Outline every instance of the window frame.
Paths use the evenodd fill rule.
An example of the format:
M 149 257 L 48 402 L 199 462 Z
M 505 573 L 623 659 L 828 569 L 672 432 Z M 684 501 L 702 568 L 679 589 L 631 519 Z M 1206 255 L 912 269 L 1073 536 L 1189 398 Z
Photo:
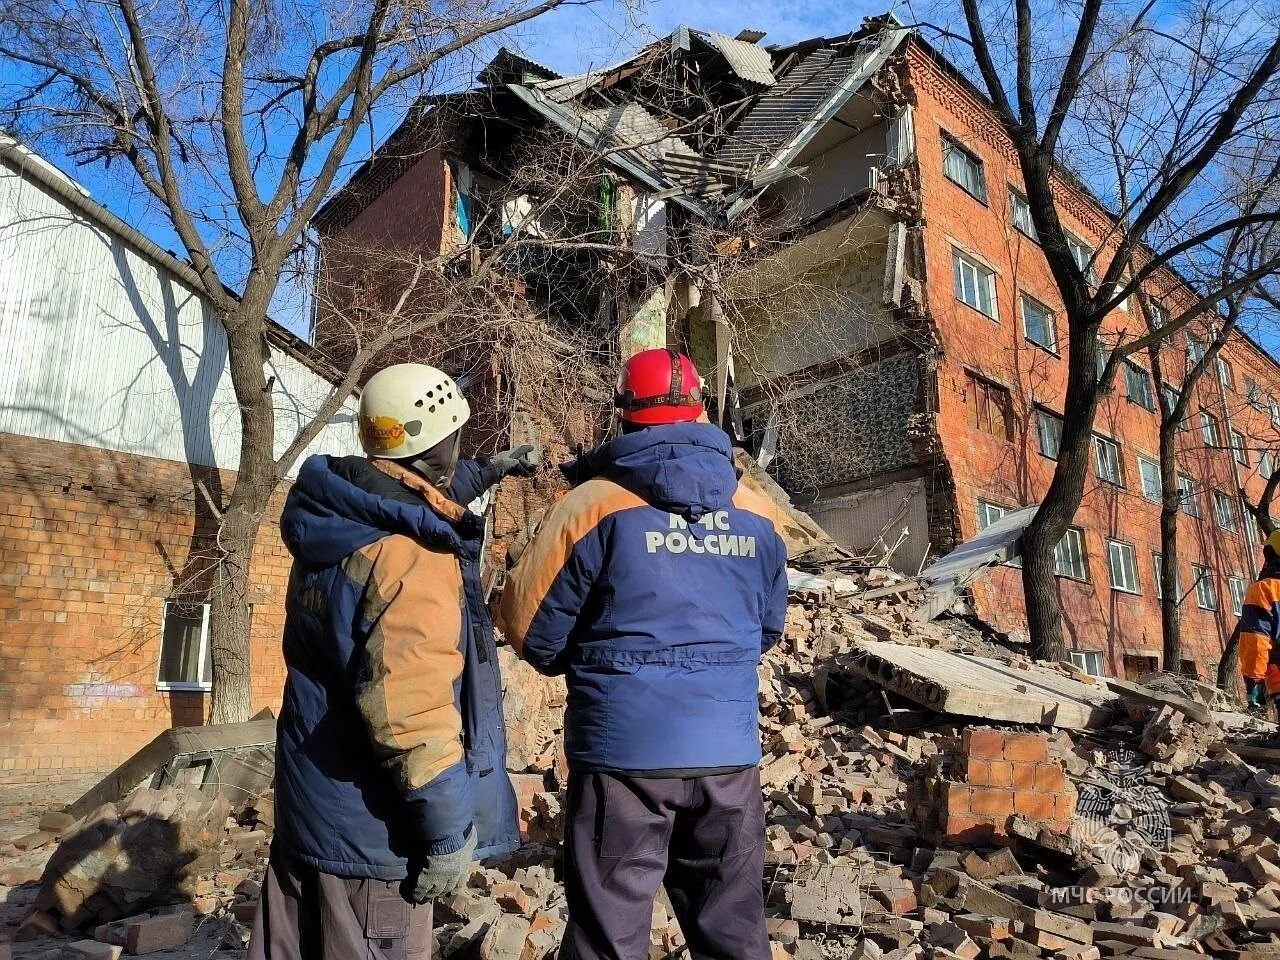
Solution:
M 1012 403 L 1012 393 L 1009 388 L 965 367 L 966 385 L 966 392 L 971 385 L 974 389 L 971 428 L 1005 442 L 1012 442 L 1015 436 L 1014 425 L 1014 413 Z M 986 392 L 988 403 L 993 392 L 998 391 L 1002 395 L 1003 403 L 999 405 L 1003 423 L 1003 433 L 997 433 L 986 429 L 980 416 L 978 388 Z
M 1102 654 L 1096 651 L 1070 650 L 1068 654 L 1069 662 L 1088 675 L 1096 677 L 1106 677 L 1102 660 Z M 1089 669 L 1089 658 L 1093 658 L 1093 662 L 1096 666 L 1096 671 Z
M 1220 605 L 1214 582 L 1214 573 L 1212 568 L 1206 565 L 1201 565 L 1192 563 L 1191 567 L 1194 578 L 1197 608 L 1208 611 L 1217 611 Z M 1212 605 L 1206 605 L 1204 601 L 1205 597 L 1202 593 L 1202 587 L 1207 584 L 1207 590 L 1212 591 L 1211 595 Z
M 162 679 L 165 652 L 164 641 L 165 626 L 168 619 L 170 607 L 182 604 L 193 607 L 198 604 L 189 603 L 173 598 L 168 598 L 163 601 L 159 632 L 160 648 L 157 656 L 155 686 L 158 692 L 191 692 L 208 693 L 212 691 L 212 669 L 207 679 L 194 682 L 186 681 L 167 681 Z M 204 676 L 206 658 L 209 654 L 211 602 L 201 602 L 197 605 L 201 608 L 201 627 L 199 649 L 196 661 L 199 665 L 199 675 Z
M 1203 518 L 1202 506 L 1198 500 L 1201 492 L 1199 481 L 1183 472 L 1178 474 L 1180 499 L 1180 510 L 1189 516 L 1199 519 Z M 1194 504 L 1194 510 L 1187 509 L 1188 504 Z M 1183 481 L 1191 486 L 1189 492 Z
M 1017 507 L 1007 507 L 994 501 L 990 501 L 980 496 L 976 499 L 977 507 L 976 511 L 979 533 L 995 522 L 1014 510 L 1021 509 Z M 983 524 L 984 508 L 1000 511 L 999 516 L 987 523 Z M 1002 561 L 1003 565 L 1020 568 L 1022 565 L 1020 557 L 1016 557 Z
M 1087 283 L 1092 287 L 1096 288 L 1099 282 L 1099 277 L 1097 271 L 1097 249 L 1069 231 L 1064 231 L 1069 250 L 1078 268 L 1084 276 Z M 1082 260 L 1078 250 L 1087 252 L 1088 256 Z
M 1126 396 L 1126 400 L 1150 412 L 1158 412 L 1154 385 L 1150 372 L 1130 359 L 1124 359 Z M 1141 383 L 1141 391 L 1142 397 L 1135 397 L 1133 388 L 1135 381 Z
M 1120 488 L 1125 488 L 1121 449 L 1118 441 L 1100 434 L 1093 433 L 1094 446 L 1095 474 L 1098 480 Z M 1102 459 L 1101 452 L 1104 444 L 1109 445 L 1112 451 L 1115 469 L 1115 478 L 1102 473 Z
M 956 300 L 995 322 L 999 323 L 998 296 L 996 282 L 996 271 L 975 256 L 970 254 L 953 244 L 953 286 Z M 962 296 L 964 286 L 962 266 L 966 266 L 973 272 L 975 279 L 974 291 L 978 304 L 971 303 Z M 982 295 L 980 288 L 982 284 L 986 286 L 990 302 L 991 313 L 981 307 Z M 984 281 L 981 285 L 976 281 Z
M 1238 533 L 1240 519 L 1236 510 L 1235 497 L 1218 490 L 1211 490 L 1211 498 L 1213 505 L 1215 522 L 1219 528 L 1225 532 Z M 1221 509 L 1225 506 L 1230 512 L 1230 526 L 1223 522 L 1223 513 Z
M 1054 311 L 1041 301 L 1023 291 L 1019 291 L 1019 312 L 1022 320 L 1024 339 L 1043 350 L 1055 356 L 1059 355 L 1058 343 L 1056 329 L 1056 316 Z M 1036 309 L 1043 310 L 1047 323 L 1047 328 L 1049 343 L 1042 342 L 1033 337 L 1027 319 L 1027 305 L 1029 301 Z
M 1202 407 L 1200 411 L 1200 422 L 1202 438 L 1206 447 L 1219 450 L 1222 446 L 1219 419 L 1212 413 Z
M 946 130 L 941 128 L 940 133 L 942 160 L 942 170 L 944 177 L 983 205 L 988 206 L 988 191 L 986 181 L 985 163 L 980 155 L 962 143 L 960 139 Z M 976 168 L 977 176 L 978 192 L 974 192 L 968 185 L 952 175 L 948 168 L 948 161 L 952 151 L 962 158 L 967 160 Z
M 1137 560 L 1137 551 L 1134 545 L 1126 541 L 1108 538 L 1106 542 L 1107 550 L 1107 561 L 1110 587 L 1114 591 L 1135 595 L 1141 595 L 1141 583 Z M 1116 554 L 1116 548 L 1120 548 L 1120 552 L 1127 551 L 1129 571 L 1132 577 L 1132 586 L 1117 583 L 1115 558 Z
M 1275 470 L 1275 462 L 1273 454 L 1269 451 L 1263 451 L 1259 456 L 1257 467 L 1257 471 L 1260 477 L 1268 480 Z
M 1186 364 L 1188 371 L 1203 359 L 1207 351 L 1208 347 L 1207 343 L 1199 338 L 1191 334 L 1187 334 L 1186 339 Z
M 1229 428 L 1229 431 L 1234 459 L 1239 464 L 1246 467 L 1250 466 L 1247 443 L 1247 439 L 1242 432 L 1233 428 Z
M 1059 544 L 1055 546 L 1054 555 L 1054 571 L 1056 576 L 1082 583 L 1090 583 L 1087 547 L 1083 529 L 1076 526 L 1070 526 L 1067 530 Z M 1073 534 L 1079 546 L 1079 558 L 1082 575 L 1078 576 L 1073 572 L 1062 572 L 1059 552 Z
M 1265 406 L 1261 387 L 1255 379 L 1248 376 L 1243 376 L 1243 390 L 1246 402 L 1250 406 L 1254 409 L 1260 412 L 1265 412 Z
M 1158 551 L 1152 551 L 1154 593 L 1157 600 L 1163 600 L 1161 573 L 1162 553 Z M 1175 588 L 1176 592 L 1175 603 L 1179 605 L 1182 601 L 1183 595 L 1180 570 L 1175 570 Z
M 1235 391 L 1235 373 L 1233 365 L 1219 353 L 1215 358 L 1216 375 L 1219 383 L 1224 390 Z
M 1160 330 L 1170 322 L 1170 313 L 1163 305 L 1148 297 L 1148 319 L 1150 326 L 1153 330 Z
M 1038 245 L 1039 240 L 1031 213 L 1029 201 L 1026 195 L 1010 184 L 1009 189 L 1010 221 L 1012 226 L 1025 237 Z M 1020 205 L 1026 212 L 1026 226 L 1021 225 L 1018 221 L 1017 211 Z
M 1141 490 L 1143 497 L 1149 501 L 1158 503 L 1163 501 L 1163 490 L 1161 478 L 1160 465 L 1158 461 L 1141 454 L 1137 454 Z M 1157 488 L 1154 496 L 1147 491 L 1146 475 L 1143 470 L 1144 466 L 1154 467 L 1155 473 L 1155 479 Z
M 1056 462 L 1060 456 L 1061 436 L 1063 418 L 1043 406 L 1035 405 L 1034 410 L 1036 426 L 1037 450 L 1041 456 Z M 1057 425 L 1057 431 L 1054 438 L 1055 446 L 1053 455 L 1046 453 L 1042 445 L 1043 437 L 1041 425 L 1046 419 Z
M 1227 578 L 1228 584 L 1228 591 L 1232 606 L 1233 615 L 1241 616 L 1243 612 L 1243 607 L 1247 592 L 1248 586 L 1244 578 L 1236 574 L 1229 574 Z M 1235 586 L 1239 585 L 1238 599 Z

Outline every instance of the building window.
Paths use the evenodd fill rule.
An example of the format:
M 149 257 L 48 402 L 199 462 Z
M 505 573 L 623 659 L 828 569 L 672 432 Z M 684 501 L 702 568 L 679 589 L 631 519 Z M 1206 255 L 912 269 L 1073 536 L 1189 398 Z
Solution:
M 1269 411 L 1271 423 L 1276 426 L 1280 426 L 1280 405 L 1273 399 L 1269 399 Z
M 1198 679 L 1198 673 L 1196 665 L 1194 661 L 1182 659 L 1179 665 L 1179 673 L 1184 677 L 1192 679 Z
M 161 648 L 157 674 L 157 688 L 161 690 L 184 691 L 207 691 L 211 689 L 212 667 L 209 639 L 209 604 L 170 600 L 164 603 L 162 626 Z
M 1257 410 L 1262 411 L 1265 409 L 1263 397 L 1261 389 L 1258 384 L 1253 378 L 1246 376 L 1243 381 L 1246 401 L 1250 406 Z
M 953 136 L 943 133 L 941 139 L 942 143 L 943 167 L 945 176 L 985 205 L 987 198 L 982 160 L 974 153 L 963 146 Z
M 1239 525 L 1233 497 L 1220 491 L 1213 491 L 1212 498 L 1213 498 L 1215 518 L 1219 527 L 1224 530 L 1234 532 L 1238 531 Z
M 970 426 L 1005 440 L 1012 440 L 1012 405 L 1010 392 L 1006 388 L 966 371 L 968 381 L 966 394 L 969 402 L 969 420 Z
M 1130 361 L 1125 361 L 1124 366 L 1127 397 L 1129 401 L 1137 404 L 1150 411 L 1156 411 L 1155 399 L 1150 377 L 1147 371 Z
M 1216 591 L 1212 571 L 1209 567 L 1192 564 L 1191 568 L 1195 581 L 1195 591 L 1198 608 L 1208 610 L 1216 610 L 1218 606 Z
M 1094 260 L 1095 252 L 1092 247 L 1068 233 L 1066 239 L 1071 254 L 1076 264 L 1084 276 L 1088 284 L 1095 287 L 1099 281 Z
M 977 517 L 979 530 L 984 530 L 1009 512 L 1009 508 L 979 499 Z M 1008 565 L 1017 567 L 1022 565 L 1019 557 L 1014 557 L 1003 561 Z
M 1038 449 L 1041 455 L 1053 460 L 1058 459 L 1060 448 L 1062 429 L 1062 418 L 1042 408 L 1036 408 L 1035 412 Z
M 1010 202 L 1011 220 L 1014 227 L 1033 241 L 1038 242 L 1038 238 L 1034 225 L 1029 203 L 1026 197 L 1010 187 Z
M 1080 528 L 1072 527 L 1066 533 L 1055 549 L 1055 573 L 1060 576 L 1087 582 L 1087 567 L 1083 533 Z
M 1171 417 L 1175 411 L 1180 395 L 1180 388 L 1175 385 L 1171 385 L 1166 383 L 1162 387 L 1164 401 L 1165 415 Z M 1177 427 L 1178 431 L 1185 431 L 1189 429 L 1188 422 L 1184 419 L 1178 422 Z
M 1235 390 L 1235 381 L 1233 368 L 1230 362 L 1219 356 L 1216 359 L 1216 363 L 1219 382 L 1224 389 L 1231 390 Z
M 1194 336 L 1188 334 L 1187 339 L 1187 365 L 1188 369 L 1198 363 L 1204 358 L 1207 348 L 1205 342 Z
M 1143 497 L 1158 503 L 1162 498 L 1162 487 L 1159 463 L 1139 455 L 1138 460 L 1140 471 L 1140 475 Z
M 1235 460 L 1243 466 L 1249 466 L 1249 459 L 1245 436 L 1239 431 L 1232 429 L 1230 432 L 1232 449 Z
M 1202 409 L 1200 416 L 1203 440 L 1206 446 L 1216 448 L 1222 446 L 1217 417 Z
M 1161 570 L 1162 562 L 1162 554 L 1158 552 L 1153 552 L 1152 556 L 1153 560 L 1154 581 L 1155 587 L 1155 596 L 1159 599 L 1163 599 L 1162 580 Z M 1182 584 L 1180 571 L 1175 570 L 1175 601 L 1180 603 L 1182 595 Z
M 1057 352 L 1056 332 L 1053 313 L 1047 306 L 1024 293 L 1020 297 L 1026 339 L 1051 352 Z
M 1247 587 L 1243 578 L 1233 575 L 1228 577 L 1228 583 L 1233 613 L 1238 616 L 1242 615 Z
M 1163 306 L 1158 303 L 1148 300 L 1148 318 L 1152 329 L 1160 329 L 1167 325 L 1169 321 L 1169 313 Z
M 1120 541 L 1108 540 L 1108 563 L 1110 575 L 1110 585 L 1115 590 L 1135 594 L 1139 592 L 1139 584 L 1135 548 L 1131 545 Z
M 1264 479 L 1269 479 L 1274 471 L 1274 460 L 1272 454 L 1265 450 L 1259 457 L 1258 470 L 1259 475 Z
M 1181 508 L 1186 514 L 1197 518 L 1203 516 L 1199 499 L 1199 493 L 1198 482 L 1186 475 L 1179 475 L 1179 489 L 1181 497 Z
M 1123 481 L 1119 447 L 1117 443 L 1110 439 L 1095 435 L 1094 437 L 1096 472 L 1099 479 L 1117 486 L 1123 486 Z
M 1098 677 L 1104 676 L 1102 665 L 1102 653 L 1090 651 L 1069 651 L 1069 658 L 1071 663 L 1086 674 Z
M 1124 654 L 1123 659 L 1123 668 L 1126 681 L 1135 682 L 1146 676 L 1159 670 L 1159 662 L 1157 657 L 1140 655 Z
M 953 247 L 953 258 L 955 291 L 957 299 L 993 319 L 998 319 L 995 288 L 995 273 L 991 270 Z

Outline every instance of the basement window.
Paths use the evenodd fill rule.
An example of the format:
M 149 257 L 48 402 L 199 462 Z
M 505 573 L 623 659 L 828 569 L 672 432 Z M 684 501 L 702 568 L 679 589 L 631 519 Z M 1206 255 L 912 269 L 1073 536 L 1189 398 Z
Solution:
M 1083 532 L 1080 528 L 1072 527 L 1066 533 L 1055 549 L 1055 573 L 1059 576 L 1084 582 L 1088 581 L 1086 557 Z
M 1179 665 L 1179 672 L 1183 677 L 1198 680 L 1198 670 L 1195 661 L 1182 659 Z
M 987 194 L 982 160 L 974 153 L 963 146 L 953 136 L 943 133 L 941 138 L 944 174 L 951 180 L 980 202 L 987 204 Z
M 953 247 L 953 265 L 955 292 L 957 299 L 994 320 L 998 319 L 994 271 Z
M 212 668 L 209 629 L 210 604 L 171 600 L 164 603 L 160 656 L 157 674 L 156 688 L 163 691 L 207 691 L 211 690 Z
M 1146 675 L 1160 670 L 1158 657 L 1152 656 L 1125 654 L 1123 658 L 1123 667 L 1125 679 L 1131 682 L 1136 682 Z
M 1097 677 L 1104 676 L 1101 653 L 1092 651 L 1069 651 L 1069 658 L 1071 663 L 1086 674 Z

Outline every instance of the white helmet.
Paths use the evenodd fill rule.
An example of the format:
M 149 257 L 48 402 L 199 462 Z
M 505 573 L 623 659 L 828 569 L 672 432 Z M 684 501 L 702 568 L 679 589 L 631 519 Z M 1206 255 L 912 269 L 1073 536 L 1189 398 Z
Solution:
M 469 405 L 452 378 L 434 367 L 415 363 L 403 363 L 390 366 L 374 374 L 365 385 L 360 397 L 359 426 L 360 441 L 369 456 L 397 459 L 419 456 L 462 427 L 470 417 Z

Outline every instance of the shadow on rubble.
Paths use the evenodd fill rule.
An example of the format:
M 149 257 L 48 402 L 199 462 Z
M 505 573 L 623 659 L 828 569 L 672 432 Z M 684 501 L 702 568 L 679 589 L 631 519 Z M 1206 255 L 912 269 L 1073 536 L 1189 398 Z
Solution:
M 10 890 L 5 914 L 11 918 L 16 907 L 22 920 L 13 938 L 19 942 L 60 933 L 82 938 L 93 938 L 96 927 L 145 914 L 182 914 L 178 923 L 190 931 L 192 911 L 182 909 L 194 904 L 197 877 L 220 866 L 215 830 L 223 826 L 215 811 L 201 823 L 153 814 L 127 819 L 116 817 L 109 807 L 63 840 L 46 864 L 38 889 L 29 886 Z M 124 944 L 125 929 L 119 930 L 119 943 Z

